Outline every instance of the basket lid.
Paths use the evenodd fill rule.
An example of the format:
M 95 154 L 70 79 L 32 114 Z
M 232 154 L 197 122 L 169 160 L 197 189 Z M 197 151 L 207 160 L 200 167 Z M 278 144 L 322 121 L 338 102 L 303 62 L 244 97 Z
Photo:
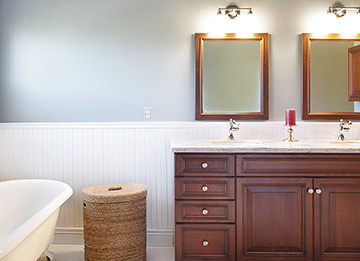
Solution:
M 147 189 L 145 185 L 137 183 L 116 183 L 112 184 L 106 184 L 98 185 L 87 187 L 82 190 L 83 202 L 102 203 L 113 203 L 133 201 L 142 199 L 146 197 L 147 193 Z

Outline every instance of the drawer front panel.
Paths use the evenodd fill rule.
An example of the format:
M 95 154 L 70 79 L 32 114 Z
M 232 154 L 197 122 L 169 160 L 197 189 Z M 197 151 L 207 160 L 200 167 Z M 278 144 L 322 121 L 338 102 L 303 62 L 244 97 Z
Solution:
M 184 225 L 176 225 L 176 243 L 179 244 L 176 249 L 176 260 L 211 260 L 235 260 L 235 225 L 215 224 L 188 224 Z
M 175 205 L 176 213 L 176 222 L 185 222 L 200 223 L 204 222 L 213 223 L 235 223 L 235 201 L 176 201 L 176 207 Z
M 353 154 L 326 154 L 328 155 L 320 154 L 256 154 L 252 155 L 237 155 L 237 176 L 262 176 L 265 174 L 272 174 L 278 176 L 286 176 L 298 174 L 313 176 L 337 176 L 340 174 L 343 176 L 350 176 L 359 175 L 360 163 L 360 156 Z
M 221 154 L 223 155 L 213 154 L 176 154 L 175 159 L 175 175 L 178 176 L 234 176 L 235 162 L 235 156 L 233 155 Z
M 175 177 L 175 198 L 178 199 L 235 199 L 235 182 L 234 178 L 187 178 Z

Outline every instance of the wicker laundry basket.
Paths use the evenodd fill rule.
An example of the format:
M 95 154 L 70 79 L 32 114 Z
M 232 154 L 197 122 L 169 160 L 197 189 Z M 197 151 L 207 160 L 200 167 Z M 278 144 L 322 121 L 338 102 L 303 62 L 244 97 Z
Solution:
M 107 184 L 88 187 L 82 190 L 83 206 L 85 260 L 93 261 L 108 260 L 146 260 L 146 203 L 147 189 L 145 185 L 134 183 L 118 183 L 116 184 Z

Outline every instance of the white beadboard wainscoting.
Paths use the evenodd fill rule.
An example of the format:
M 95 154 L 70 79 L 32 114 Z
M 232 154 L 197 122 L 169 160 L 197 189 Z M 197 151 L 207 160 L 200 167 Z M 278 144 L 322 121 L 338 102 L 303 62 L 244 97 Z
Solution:
M 73 196 L 62 206 L 57 227 L 55 242 L 64 243 L 77 243 L 82 240 L 82 204 L 81 191 L 84 187 L 107 183 L 139 182 L 146 185 L 148 189 L 147 210 L 148 244 L 152 246 L 164 246 L 173 244 L 174 214 L 174 172 L 173 155 L 170 149 L 170 141 L 175 140 L 200 139 L 226 139 L 228 134 L 228 122 L 170 122 L 148 123 L 135 123 L 0 123 L 0 181 L 12 179 L 29 178 L 40 178 L 60 180 L 70 185 L 74 191 Z M 283 126 L 283 122 L 267 121 L 269 122 L 240 122 L 240 131 L 234 135 L 239 139 L 284 139 L 287 135 L 287 128 Z M 298 139 L 336 139 L 338 132 L 338 122 L 299 122 L 298 126 L 294 128 L 294 136 Z M 359 139 L 359 126 L 356 122 L 346 135 L 346 139 Z

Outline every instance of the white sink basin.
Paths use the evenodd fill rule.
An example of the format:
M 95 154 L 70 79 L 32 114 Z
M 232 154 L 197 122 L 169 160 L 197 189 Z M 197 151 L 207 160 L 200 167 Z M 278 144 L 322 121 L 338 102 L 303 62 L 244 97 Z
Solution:
M 343 140 L 345 141 L 338 140 L 334 140 L 336 141 L 331 141 L 328 143 L 341 144 L 360 144 L 360 140 Z
M 230 145 L 234 144 L 245 145 L 251 145 L 262 144 L 262 142 L 257 140 L 218 140 L 216 141 L 211 141 L 212 144 L 223 144 Z

